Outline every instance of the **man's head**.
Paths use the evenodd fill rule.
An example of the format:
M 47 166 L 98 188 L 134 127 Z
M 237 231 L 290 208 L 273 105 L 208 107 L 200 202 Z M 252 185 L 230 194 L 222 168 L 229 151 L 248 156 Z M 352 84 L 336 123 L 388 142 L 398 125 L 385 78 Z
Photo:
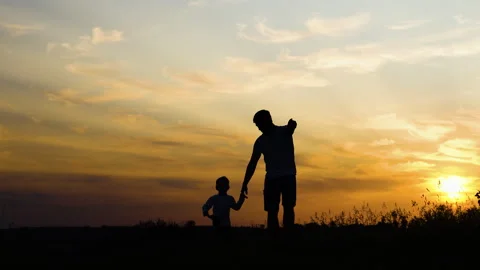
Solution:
M 253 120 L 253 121 L 261 132 L 264 133 L 268 131 L 273 125 L 273 121 L 269 111 L 267 110 L 260 110 L 254 115 Z
M 216 180 L 216 190 L 220 192 L 227 192 L 229 189 L 230 188 L 229 183 L 229 179 L 227 177 L 223 176 Z

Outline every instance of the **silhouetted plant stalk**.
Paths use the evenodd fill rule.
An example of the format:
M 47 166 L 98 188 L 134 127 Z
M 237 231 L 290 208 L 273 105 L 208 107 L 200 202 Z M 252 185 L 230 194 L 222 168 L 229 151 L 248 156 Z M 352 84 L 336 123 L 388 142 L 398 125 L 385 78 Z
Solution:
M 311 217 L 309 223 L 304 224 L 305 227 L 327 227 L 331 228 L 349 226 L 385 226 L 399 229 L 418 228 L 441 227 L 457 227 L 461 226 L 468 227 L 476 227 L 480 226 L 480 190 L 475 195 L 477 203 L 468 196 L 466 202 L 461 204 L 457 202 L 453 203 L 445 202 L 440 202 L 440 196 L 436 195 L 437 200 L 433 201 L 423 194 L 420 202 L 411 200 L 411 210 L 402 209 L 395 203 L 393 209 L 388 209 L 385 203 L 382 206 L 382 210 L 377 212 L 370 207 L 368 203 L 364 203 L 359 207 L 353 207 L 352 211 L 348 212 L 343 211 L 335 215 L 331 211 L 318 213 Z M 145 228 L 177 228 L 181 227 L 190 228 L 197 226 L 194 220 L 190 220 L 186 222 L 181 226 L 174 222 L 168 222 L 162 219 L 154 220 L 141 221 L 134 227 Z M 250 226 L 256 228 L 264 228 L 264 224 Z
M 426 195 L 422 195 L 422 200 L 419 204 L 416 200 L 411 202 L 411 210 L 402 209 L 395 204 L 393 209 L 388 210 L 384 203 L 383 210 L 378 212 L 372 210 L 369 205 L 364 203 L 360 208 L 354 207 L 351 211 L 347 213 L 343 211 L 333 216 L 331 212 L 315 213 L 310 222 L 307 226 L 337 227 L 357 225 L 367 226 L 382 225 L 400 229 L 415 228 L 442 227 L 476 227 L 480 226 L 480 191 L 474 195 L 478 199 L 476 203 L 467 196 L 466 202 L 461 204 L 457 202 L 453 203 L 445 202 L 440 202 L 440 197 L 437 195 L 437 202 L 428 199 Z
M 180 226 L 177 223 L 173 222 L 168 222 L 162 219 L 157 219 L 156 221 L 150 220 L 145 221 L 141 221 L 134 226 L 140 228 L 145 228 L 149 229 L 154 228 L 176 228 Z

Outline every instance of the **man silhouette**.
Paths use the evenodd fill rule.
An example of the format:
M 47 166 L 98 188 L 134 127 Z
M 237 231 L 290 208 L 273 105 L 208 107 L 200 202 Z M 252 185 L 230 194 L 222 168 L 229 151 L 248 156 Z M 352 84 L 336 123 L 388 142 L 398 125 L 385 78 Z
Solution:
M 264 210 L 268 213 L 267 218 L 267 228 L 271 229 L 275 229 L 279 227 L 278 215 L 280 202 L 281 199 L 284 211 L 283 218 L 283 224 L 285 228 L 293 228 L 295 217 L 294 209 L 296 205 L 296 168 L 294 151 L 293 134 L 298 124 L 291 118 L 286 126 L 278 126 L 274 124 L 269 111 L 265 110 L 260 110 L 253 116 L 253 121 L 262 133 L 255 141 L 251 158 L 247 166 L 241 192 L 246 195 L 248 194 L 248 184 L 255 172 L 258 161 L 263 153 L 266 170 L 263 193 L 264 197 Z

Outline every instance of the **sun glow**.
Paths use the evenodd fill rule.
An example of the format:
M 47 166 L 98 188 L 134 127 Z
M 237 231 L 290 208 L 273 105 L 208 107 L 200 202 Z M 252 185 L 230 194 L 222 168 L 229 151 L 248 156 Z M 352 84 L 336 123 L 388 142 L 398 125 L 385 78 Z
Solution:
M 454 199 L 458 199 L 465 191 L 465 187 L 467 183 L 467 179 L 464 178 L 459 176 L 449 176 L 447 177 L 438 179 L 438 185 L 439 189 L 443 194 L 444 192 L 447 197 Z

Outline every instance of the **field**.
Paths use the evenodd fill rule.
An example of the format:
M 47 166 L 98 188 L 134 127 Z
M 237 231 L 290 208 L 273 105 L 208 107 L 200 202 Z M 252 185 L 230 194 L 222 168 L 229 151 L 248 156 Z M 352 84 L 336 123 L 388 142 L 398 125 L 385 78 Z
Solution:
M 145 266 L 156 268 L 186 265 L 210 265 L 225 264 L 229 266 L 242 265 L 253 267 L 258 264 L 289 265 L 304 265 L 321 268 L 330 267 L 345 269 L 355 267 L 364 267 L 368 269 L 432 269 L 477 268 L 480 238 L 480 210 L 477 205 L 463 206 L 425 202 L 420 206 L 413 201 L 413 211 L 395 209 L 382 213 L 374 213 L 366 206 L 333 216 L 322 214 L 312 218 L 312 222 L 300 225 L 295 230 L 271 232 L 260 227 L 237 227 L 227 231 L 216 231 L 210 227 L 200 227 L 191 222 L 184 225 L 170 224 L 162 221 L 152 222 L 143 222 L 131 227 L 71 228 L 22 228 L 3 230 L 1 249 L 2 265 L 29 265 L 37 267 L 44 265 L 62 269 L 70 269 L 74 267 L 95 267 L 105 263 L 110 268 L 122 266 L 135 267 Z

